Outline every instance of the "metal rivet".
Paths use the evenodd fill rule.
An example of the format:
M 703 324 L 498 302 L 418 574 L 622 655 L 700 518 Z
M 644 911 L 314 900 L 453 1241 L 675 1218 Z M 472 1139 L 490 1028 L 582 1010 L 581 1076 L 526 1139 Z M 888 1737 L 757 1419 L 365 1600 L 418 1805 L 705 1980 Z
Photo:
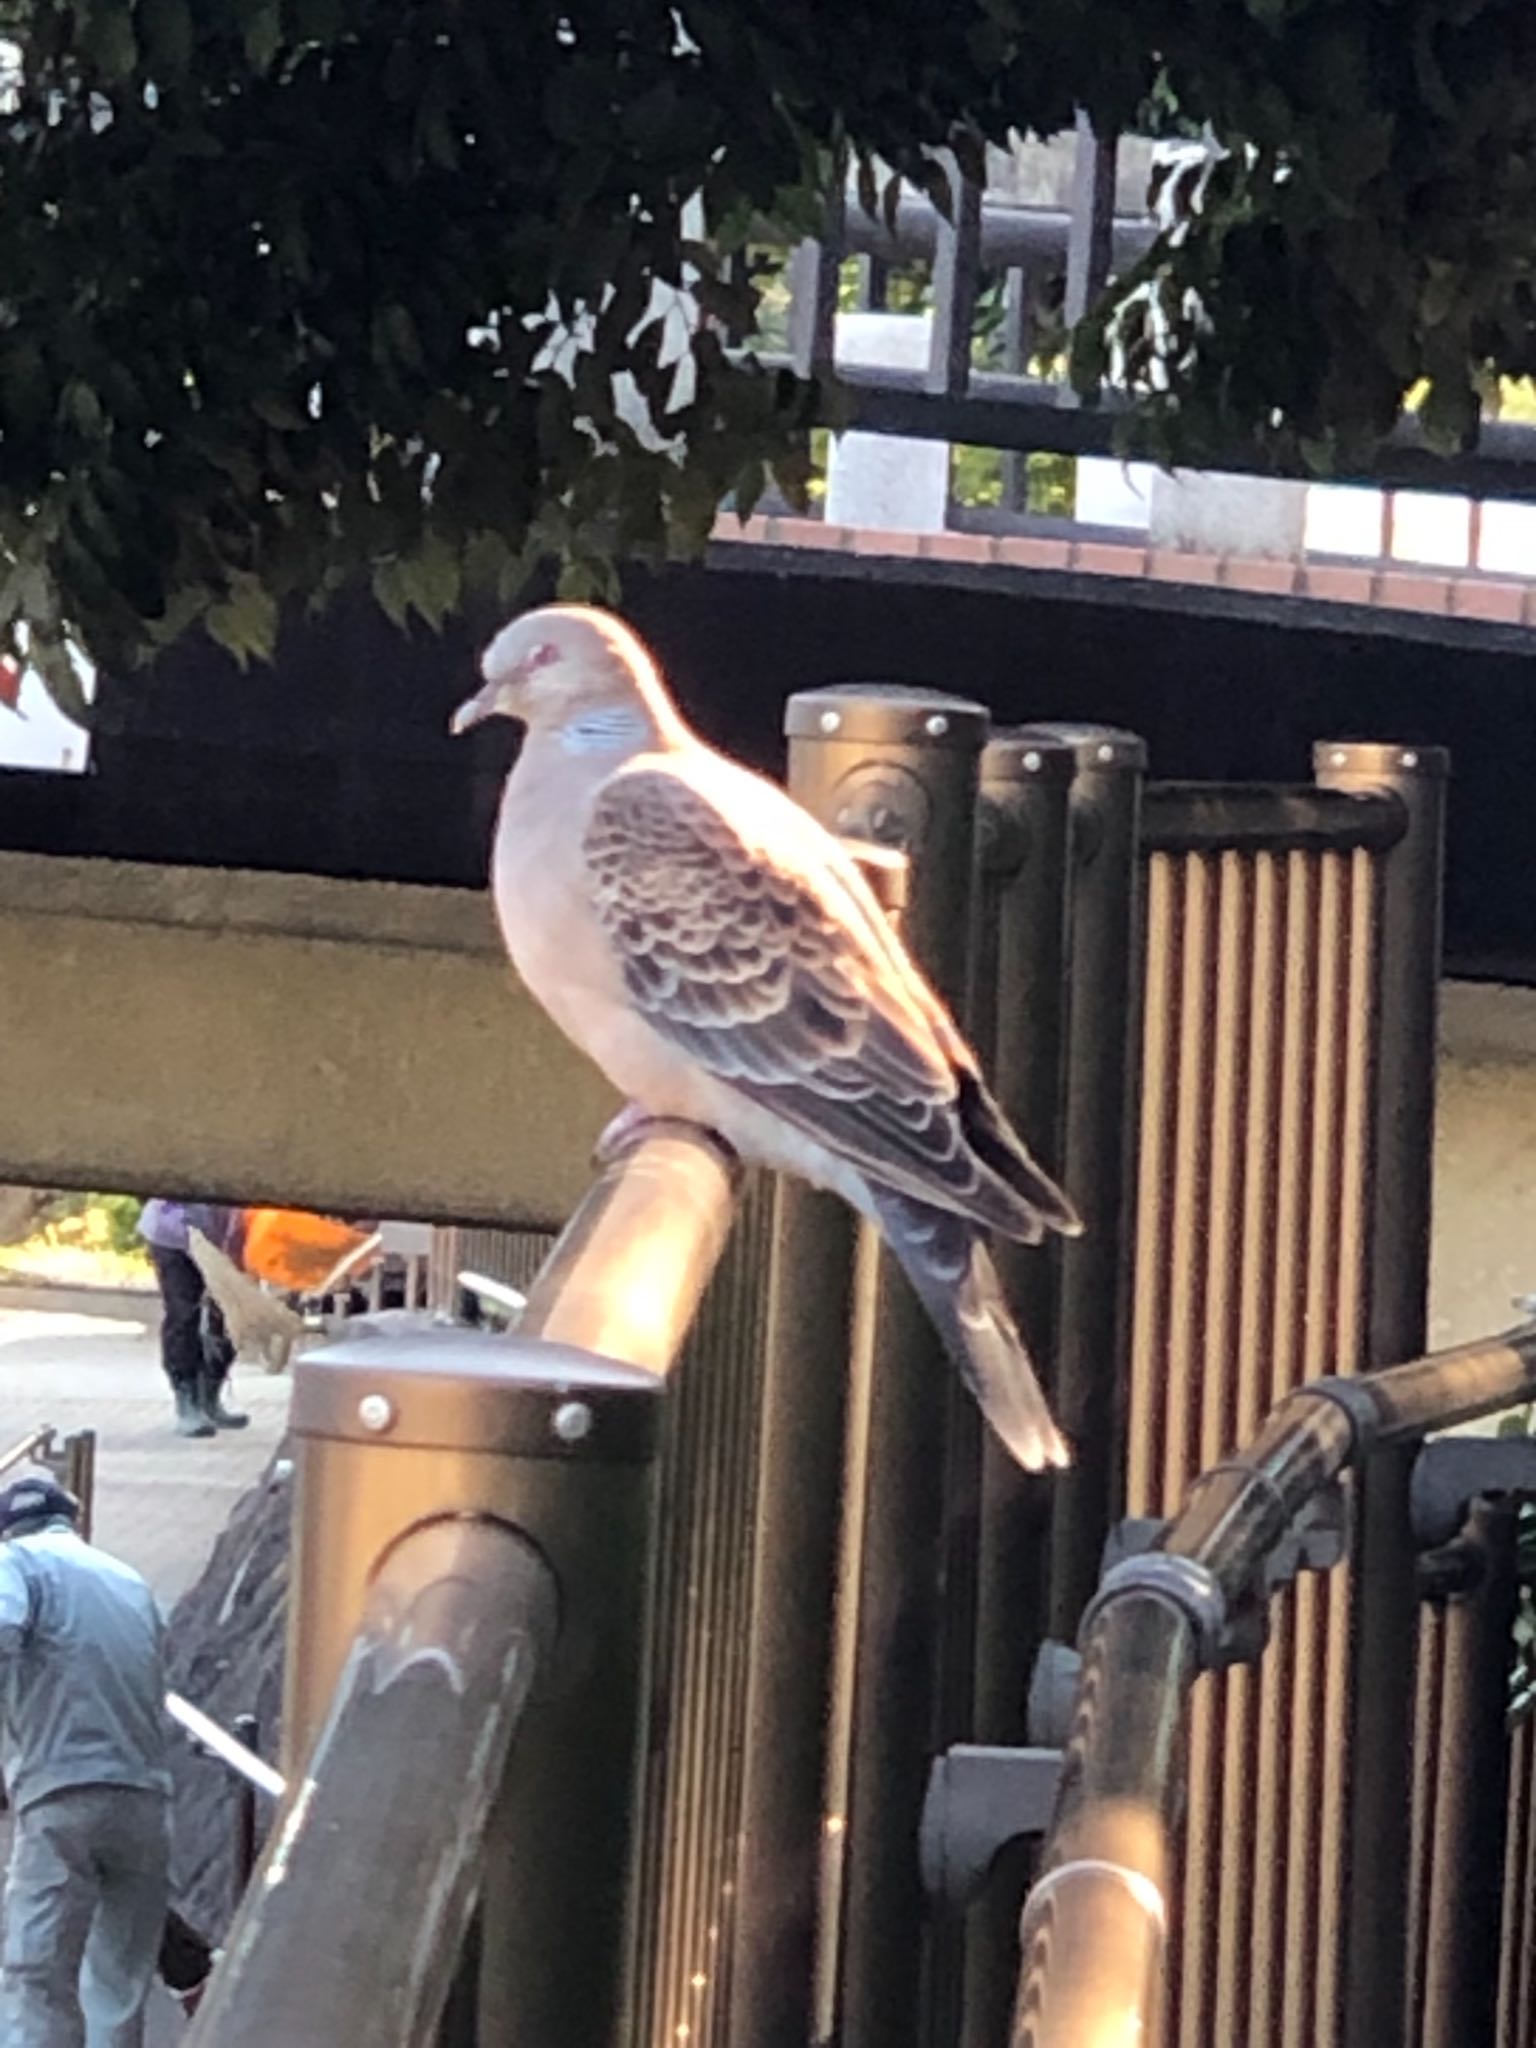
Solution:
M 1348 762 L 1348 753 L 1342 749 L 1336 749 L 1331 752 L 1329 759 L 1332 767 L 1345 767 Z
M 820 730 L 826 733 L 834 733 L 840 728 L 841 718 L 840 713 L 830 710 L 822 712 L 819 717 L 819 724 Z
M 1413 750 L 1404 750 L 1400 756 L 1400 765 L 1404 768 L 1411 769 L 1416 767 L 1419 763 L 1419 754 Z
M 1024 753 L 1022 757 L 1022 764 L 1028 772 L 1038 772 L 1042 765 L 1042 756 L 1038 751 L 1030 750 Z
M 592 1430 L 594 1418 L 592 1409 L 585 1401 L 571 1400 L 561 1403 L 555 1410 L 552 1419 L 553 1433 L 564 1443 L 577 1443 L 586 1438 Z
M 395 1409 L 391 1401 L 382 1394 L 375 1393 L 363 1396 L 358 1403 L 358 1419 L 364 1428 L 374 1432 L 381 1432 L 388 1429 L 395 1421 Z
M 927 718 L 925 722 L 925 730 L 929 736 L 936 738 L 941 737 L 949 731 L 950 720 L 943 714 L 935 713 Z
M 1112 743 L 1101 743 L 1097 750 L 1097 757 L 1099 762 L 1107 764 L 1113 762 L 1115 758 L 1115 750 Z

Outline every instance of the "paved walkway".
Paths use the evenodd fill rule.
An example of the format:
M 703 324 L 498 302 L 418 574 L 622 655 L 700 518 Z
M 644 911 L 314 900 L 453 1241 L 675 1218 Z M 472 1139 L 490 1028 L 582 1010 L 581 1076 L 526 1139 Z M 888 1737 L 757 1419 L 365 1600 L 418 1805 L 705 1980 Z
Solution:
M 251 1427 L 207 1440 L 183 1440 L 172 1434 L 169 1394 L 159 1366 L 156 1335 L 141 1323 L 7 1306 L 0 1296 L 0 1454 L 41 1423 L 65 1432 L 89 1426 L 98 1432 L 95 1539 L 143 1573 L 167 1609 L 197 1576 L 238 1495 L 257 1478 L 284 1428 L 290 1381 L 237 1366 L 231 1399 L 252 1416 Z M 157 1985 L 152 2001 L 148 2048 L 172 2048 L 186 2037 L 178 2010 Z
M 169 1393 L 159 1366 L 156 1336 L 138 1323 L 6 1307 L 0 1295 L 0 1452 L 43 1422 L 67 1432 L 88 1426 L 98 1431 L 95 1539 L 143 1573 L 167 1609 L 197 1575 L 236 1498 L 258 1476 L 285 1424 L 290 1381 L 237 1366 L 230 1399 L 253 1417 L 250 1428 L 204 1440 L 184 1440 L 172 1434 Z

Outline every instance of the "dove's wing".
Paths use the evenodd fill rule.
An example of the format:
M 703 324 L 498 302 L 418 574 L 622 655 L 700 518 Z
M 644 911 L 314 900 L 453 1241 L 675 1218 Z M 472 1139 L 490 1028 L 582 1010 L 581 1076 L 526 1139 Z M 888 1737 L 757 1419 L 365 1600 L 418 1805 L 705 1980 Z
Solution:
M 845 848 L 772 784 L 701 750 L 699 760 L 647 756 L 607 778 L 594 801 L 583 842 L 598 916 L 621 964 L 627 994 L 654 1030 L 750 1099 L 780 1116 L 877 1182 L 1025 1239 L 1039 1238 L 1043 1224 L 1076 1229 L 1072 1207 L 1028 1156 L 985 1092 L 959 1034 L 900 946 Z

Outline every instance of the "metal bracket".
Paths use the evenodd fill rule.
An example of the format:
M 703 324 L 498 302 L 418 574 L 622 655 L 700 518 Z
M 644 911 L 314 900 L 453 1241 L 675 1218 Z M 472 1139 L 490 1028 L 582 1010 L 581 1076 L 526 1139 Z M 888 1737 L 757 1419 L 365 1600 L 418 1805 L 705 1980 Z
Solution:
M 1489 1437 L 1456 1435 L 1440 1437 L 1422 1447 L 1414 1463 L 1410 1485 L 1410 1517 L 1415 1543 L 1428 1550 L 1450 1542 L 1464 1526 L 1471 1503 L 1481 1496 L 1524 1494 L 1536 1496 L 1536 1438 L 1523 1436 Z
M 1044 1834 L 1052 1817 L 1062 1765 L 1062 1752 L 1056 1749 L 955 1745 L 931 1765 L 920 1826 L 921 1871 L 926 1892 L 936 1903 L 961 1908 L 978 1892 L 999 1852 L 1020 1838 Z

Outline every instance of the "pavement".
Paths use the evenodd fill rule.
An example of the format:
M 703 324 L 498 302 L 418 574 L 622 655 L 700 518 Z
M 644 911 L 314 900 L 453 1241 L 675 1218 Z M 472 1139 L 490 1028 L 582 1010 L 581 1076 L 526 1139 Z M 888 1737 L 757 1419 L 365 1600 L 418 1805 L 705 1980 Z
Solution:
M 141 1318 L 78 1313 L 78 1293 L 68 1312 L 0 1303 L 0 1453 L 44 1423 L 64 1433 L 88 1427 L 97 1431 L 94 1540 L 141 1571 L 167 1610 L 198 1575 L 238 1496 L 260 1475 L 286 1424 L 290 1382 L 238 1365 L 226 1399 L 252 1416 L 249 1428 L 203 1440 L 180 1439 L 172 1433 L 169 1392 L 160 1368 L 155 1328 Z M 174 2048 L 187 2031 L 176 2007 L 157 1984 L 152 2000 L 146 2048 Z

